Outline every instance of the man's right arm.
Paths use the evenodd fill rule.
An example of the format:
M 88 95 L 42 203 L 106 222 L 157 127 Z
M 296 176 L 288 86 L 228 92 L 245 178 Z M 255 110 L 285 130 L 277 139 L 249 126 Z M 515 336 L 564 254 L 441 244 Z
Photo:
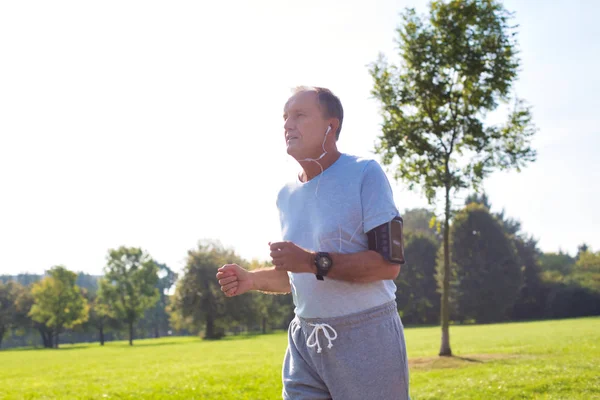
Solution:
M 235 264 L 227 264 L 220 268 L 216 276 L 223 292 L 229 297 L 240 295 L 251 290 L 255 290 L 267 293 L 276 294 L 281 294 L 290 293 L 291 289 L 288 275 L 286 271 L 278 271 L 273 268 L 265 268 L 253 271 L 249 271 Z
M 275 267 L 271 267 L 252 271 L 250 272 L 254 281 L 254 290 L 272 294 L 286 294 L 291 292 L 291 288 L 289 278 L 287 271 L 283 271 L 275 270 Z

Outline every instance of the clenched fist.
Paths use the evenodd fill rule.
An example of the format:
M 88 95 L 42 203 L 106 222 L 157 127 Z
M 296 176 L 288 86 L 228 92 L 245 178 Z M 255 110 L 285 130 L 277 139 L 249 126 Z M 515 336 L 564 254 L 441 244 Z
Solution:
M 228 297 L 240 295 L 254 289 L 253 274 L 236 264 L 227 264 L 220 268 L 219 268 L 216 277 L 219 281 L 221 287 L 221 291 Z
M 314 265 L 315 253 L 302 248 L 294 243 L 289 241 L 269 243 L 271 254 L 272 262 L 276 270 L 281 271 L 287 271 L 299 273 L 316 273 L 316 268 Z

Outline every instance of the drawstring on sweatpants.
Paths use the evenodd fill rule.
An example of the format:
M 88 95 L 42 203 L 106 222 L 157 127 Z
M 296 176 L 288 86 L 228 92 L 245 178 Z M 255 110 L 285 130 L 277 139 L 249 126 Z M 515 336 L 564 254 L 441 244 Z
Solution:
M 317 353 L 321 353 L 322 349 L 320 345 L 319 339 L 318 335 L 319 331 L 323 331 L 324 336 L 328 339 L 328 344 L 327 348 L 332 348 L 333 346 L 332 341 L 337 338 L 337 333 L 334 328 L 327 324 L 308 324 L 314 327 L 313 331 L 309 336 L 307 340 L 307 347 L 317 347 Z M 311 344 L 311 340 L 313 341 Z

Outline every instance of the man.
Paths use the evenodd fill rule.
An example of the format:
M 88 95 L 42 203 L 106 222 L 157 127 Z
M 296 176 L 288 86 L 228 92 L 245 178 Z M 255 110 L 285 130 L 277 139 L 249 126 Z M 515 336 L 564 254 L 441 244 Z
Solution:
M 400 265 L 390 261 L 386 252 L 374 247 L 369 240 L 377 229 L 385 228 L 398 214 L 387 177 L 377 162 L 340 153 L 337 146 L 343 120 L 343 108 L 338 98 L 329 89 L 300 87 L 284 106 L 284 131 L 288 154 L 299 162 L 301 170 L 295 181 L 283 187 L 277 199 L 284 242 L 269 243 L 274 267 L 250 272 L 232 263 L 219 268 L 217 278 L 226 296 L 236 296 L 251 290 L 273 293 L 292 293 L 296 316 L 289 326 L 288 345 L 283 366 L 283 399 L 318 399 L 363 400 L 408 399 L 408 369 L 403 327 L 396 308 L 394 279 L 399 275 Z

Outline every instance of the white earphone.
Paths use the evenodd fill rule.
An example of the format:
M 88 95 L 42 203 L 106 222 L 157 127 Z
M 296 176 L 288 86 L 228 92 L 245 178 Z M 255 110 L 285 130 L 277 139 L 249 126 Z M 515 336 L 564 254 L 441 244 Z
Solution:
M 327 150 L 325 148 L 325 143 L 327 139 L 327 136 L 331 130 L 331 125 L 329 125 L 324 136 L 324 139 L 322 145 L 323 153 L 316 159 L 307 158 L 300 161 L 311 161 L 317 163 L 321 170 L 321 175 L 319 175 L 319 179 L 317 183 L 317 187 L 315 191 L 315 196 L 317 195 L 320 182 L 320 180 L 324 172 L 323 166 L 319 163 L 319 159 L 320 160 L 327 154 Z

